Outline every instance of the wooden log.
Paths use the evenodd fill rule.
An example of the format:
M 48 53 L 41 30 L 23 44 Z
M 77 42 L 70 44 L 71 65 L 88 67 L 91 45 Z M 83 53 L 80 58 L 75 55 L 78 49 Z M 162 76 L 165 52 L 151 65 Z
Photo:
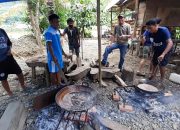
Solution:
M 119 73 L 119 69 L 115 68 L 103 68 L 102 71 L 102 78 L 105 79 L 109 79 L 113 78 L 114 75 Z M 90 74 L 93 79 L 93 80 L 97 80 L 98 78 L 99 72 L 98 74 L 98 69 L 96 68 L 91 68 Z
M 73 71 L 70 73 L 65 75 L 67 76 L 73 80 L 77 81 L 78 80 L 83 78 L 84 77 L 90 72 L 91 68 L 88 66 L 84 66 L 80 67 L 76 68 L 77 69 Z
M 128 86 L 127 85 L 118 75 L 113 76 L 117 79 L 118 83 L 119 83 L 124 87 Z

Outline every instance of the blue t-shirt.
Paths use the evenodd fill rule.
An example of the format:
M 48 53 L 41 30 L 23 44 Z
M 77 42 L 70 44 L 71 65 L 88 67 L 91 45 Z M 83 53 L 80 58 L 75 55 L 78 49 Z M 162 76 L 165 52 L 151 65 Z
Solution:
M 64 64 L 63 63 L 62 52 L 62 48 L 60 40 L 60 34 L 59 30 L 56 29 L 51 26 L 50 25 L 46 31 L 45 29 L 44 35 L 46 43 L 47 51 L 48 63 L 50 64 L 53 60 L 53 59 L 49 51 L 48 52 L 48 48 L 47 46 L 48 42 L 51 42 L 52 43 L 52 47 L 55 57 L 56 57 L 61 68 L 63 68 Z
M 0 62 L 6 59 L 8 55 L 7 54 L 10 49 L 10 48 L 12 44 L 10 40 L 9 39 L 9 38 L 4 30 L 0 28 Z
M 146 30 L 143 34 L 143 36 L 144 36 L 146 40 L 145 41 L 144 46 L 152 46 L 152 42 L 150 40 L 149 34 L 150 32 Z
M 166 49 L 167 45 L 167 40 L 171 38 L 171 35 L 169 31 L 166 27 L 159 27 L 157 32 L 155 33 L 149 33 L 148 35 L 150 38 L 150 40 L 153 44 L 154 52 L 157 53 L 164 53 L 162 52 Z

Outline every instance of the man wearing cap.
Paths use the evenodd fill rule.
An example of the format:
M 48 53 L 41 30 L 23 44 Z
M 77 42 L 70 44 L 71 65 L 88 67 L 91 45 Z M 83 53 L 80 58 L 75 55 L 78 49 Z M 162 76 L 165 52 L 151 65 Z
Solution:
M 101 62 L 103 66 L 107 66 L 110 64 L 107 62 L 108 56 L 114 49 L 119 49 L 120 51 L 120 61 L 118 67 L 121 71 L 122 70 L 124 61 L 125 55 L 127 51 L 128 45 L 128 39 L 131 38 L 131 26 L 127 23 L 125 23 L 125 20 L 123 16 L 121 15 L 119 15 L 118 18 L 118 25 L 116 26 L 115 27 L 114 31 L 115 43 L 114 43 L 111 45 L 107 47 L 106 48 L 104 53 L 102 62 Z
M 173 47 L 173 43 L 171 37 L 171 35 L 169 31 L 166 27 L 161 27 L 157 24 L 159 24 L 161 20 L 160 20 L 156 18 L 149 20 L 146 24 L 148 30 L 148 34 L 147 35 L 149 36 L 150 40 L 153 44 L 153 52 L 154 52 L 152 60 L 153 67 L 152 71 L 152 75 L 149 78 L 150 80 L 155 78 L 157 71 L 157 66 L 159 66 L 161 76 L 161 80 L 163 80 L 165 76 L 165 67 L 168 63 L 169 58 Z

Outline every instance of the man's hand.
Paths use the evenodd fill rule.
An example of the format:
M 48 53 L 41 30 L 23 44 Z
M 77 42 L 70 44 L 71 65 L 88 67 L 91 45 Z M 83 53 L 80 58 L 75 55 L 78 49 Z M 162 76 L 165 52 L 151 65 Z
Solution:
M 11 56 L 12 55 L 11 50 L 10 48 L 7 54 L 9 56 Z
M 68 54 L 63 55 L 66 57 L 64 58 L 71 59 L 72 59 L 72 55 Z
M 56 65 L 58 64 L 58 61 L 56 57 L 54 55 L 53 60 Z
M 164 58 L 165 55 L 163 54 L 161 54 L 158 58 L 159 61 L 161 62 Z

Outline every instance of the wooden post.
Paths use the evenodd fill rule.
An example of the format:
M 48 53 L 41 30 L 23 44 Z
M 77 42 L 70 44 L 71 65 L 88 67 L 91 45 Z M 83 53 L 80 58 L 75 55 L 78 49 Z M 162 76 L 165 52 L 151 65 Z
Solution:
M 113 28 L 112 27 L 112 6 L 111 9 L 111 33 Z
M 136 37 L 137 24 L 138 18 L 138 14 L 139 4 L 139 0 L 135 0 L 135 8 L 136 16 L 134 25 L 134 29 L 133 36 Z
M 101 64 L 101 38 L 100 23 L 100 0 L 97 0 L 97 23 L 98 37 L 98 50 L 99 64 L 99 85 L 101 88 L 102 84 L 102 79 Z
M 32 68 L 32 79 L 35 80 L 36 78 L 36 70 L 34 65 Z

